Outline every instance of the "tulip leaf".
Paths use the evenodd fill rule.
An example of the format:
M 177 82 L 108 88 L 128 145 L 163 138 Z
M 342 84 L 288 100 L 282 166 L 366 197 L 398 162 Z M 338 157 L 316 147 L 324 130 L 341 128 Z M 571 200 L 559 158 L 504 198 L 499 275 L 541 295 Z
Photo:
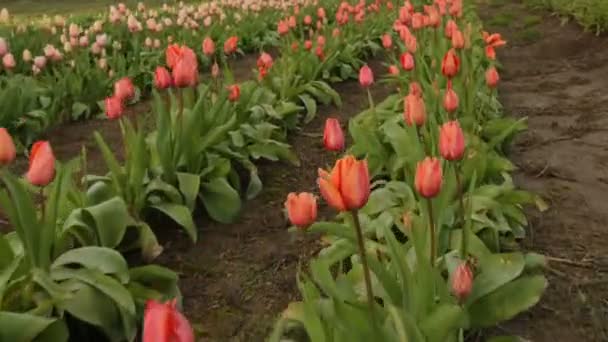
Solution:
M 221 223 L 232 223 L 238 216 L 241 209 L 241 200 L 239 194 L 228 182 L 225 178 L 215 178 L 202 184 L 200 196 L 207 211 L 211 218 Z
M 190 238 L 193 242 L 197 242 L 197 230 L 194 222 L 192 216 L 191 212 L 186 206 L 173 203 L 165 202 L 157 204 L 151 205 L 150 204 L 150 208 L 154 208 L 160 211 L 169 217 L 178 224 L 185 229 Z
M 47 329 L 50 329 L 52 325 L 56 322 L 56 319 L 42 317 L 25 313 L 19 313 L 0 311 L 0 341 L 23 342 L 28 342 L 33 341 Z M 53 339 L 46 339 L 46 341 L 60 342 L 67 341 L 67 334 L 62 334 L 58 329 L 57 332 L 53 337 Z
M 84 222 L 93 222 L 95 230 L 100 240 L 101 246 L 113 248 L 117 246 L 122 240 L 128 224 L 131 220 L 126 206 L 123 199 L 119 197 L 115 197 L 109 200 L 87 208 L 83 209 L 82 213 L 88 220 Z
M 545 277 L 541 275 L 534 275 L 532 276 L 524 276 L 506 284 L 487 295 L 474 302 L 468 309 L 470 318 L 471 328 L 480 328 L 489 327 L 503 321 L 509 320 L 519 313 L 528 309 L 538 302 L 547 285 L 547 281 Z
M 434 309 L 433 311 L 420 322 L 420 328 L 426 338 L 426 341 L 433 342 L 442 342 L 451 340 L 450 333 L 453 333 L 460 328 L 465 328 L 464 324 L 466 321 L 466 314 L 460 306 L 453 304 L 442 304 Z
M 308 123 L 314 119 L 317 113 L 317 106 L 316 102 L 310 95 L 306 94 L 300 94 L 299 97 L 303 104 L 306 109 L 307 112 L 303 121 L 304 123 Z
M 507 283 L 518 277 L 524 269 L 525 264 L 525 260 L 522 253 L 510 253 L 506 254 L 488 254 L 479 259 L 479 271 L 477 276 L 475 277 L 471 293 L 467 300 L 468 303 L 473 303 L 478 299 L 488 294 Z
M 400 308 L 393 305 L 388 305 L 387 308 L 388 315 L 388 319 L 393 322 L 393 327 L 394 327 L 396 336 L 395 341 L 404 342 L 423 342 L 427 341 L 420 330 L 416 324 L 413 317 L 412 317 L 405 311 Z
M 185 202 L 188 208 L 191 212 L 193 211 L 196 203 L 196 199 L 200 189 L 200 176 L 197 174 L 178 172 L 177 177 L 179 189 L 181 193 L 184 197 Z
M 51 270 L 60 267 L 72 264 L 77 264 L 89 269 L 94 269 L 106 274 L 111 274 L 116 276 L 122 283 L 126 283 L 129 280 L 127 263 L 120 253 L 110 248 L 99 247 L 95 246 L 89 246 L 70 250 L 62 254 L 55 260 L 51 266 Z

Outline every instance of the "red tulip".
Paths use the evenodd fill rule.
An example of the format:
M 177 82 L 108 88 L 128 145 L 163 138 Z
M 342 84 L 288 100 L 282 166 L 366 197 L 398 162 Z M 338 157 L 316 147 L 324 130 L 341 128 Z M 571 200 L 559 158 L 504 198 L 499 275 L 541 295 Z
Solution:
M 177 60 L 172 71 L 173 80 L 173 84 L 177 87 L 181 88 L 186 87 L 191 87 L 195 86 L 198 82 L 198 64 L 195 53 L 189 48 L 183 45 L 182 49 L 182 53 Z
M 417 41 L 416 37 L 412 34 L 411 34 L 407 36 L 405 40 L 405 44 L 408 52 L 413 53 L 415 53 L 417 50 Z
M 160 90 L 170 88 L 172 84 L 172 78 L 168 70 L 162 66 L 158 66 L 155 71 L 155 75 L 154 82 L 156 88 Z
M 373 71 L 369 67 L 368 65 L 364 65 L 360 70 L 359 75 L 359 82 L 361 86 L 366 88 L 370 86 L 374 83 L 374 78 Z
M 463 33 L 459 30 L 454 30 L 451 41 L 453 49 L 460 49 L 464 48 L 465 44 L 465 41 Z
M 495 49 L 491 46 L 489 45 L 485 47 L 485 53 L 487 58 L 491 60 L 495 60 L 496 58 L 496 54 Z
M 324 60 L 324 54 L 323 47 L 321 46 L 317 46 L 315 50 L 315 54 L 319 59 L 320 60 Z
M 324 8 L 323 7 L 319 7 L 317 10 L 317 17 L 321 19 L 324 19 L 326 17 L 326 13 Z
M 15 159 L 16 155 L 16 151 L 14 143 L 11 136 L 5 128 L 0 128 L 0 166 L 6 165 L 10 163 Z
M 458 27 L 455 21 L 451 19 L 446 23 L 445 32 L 445 34 L 446 38 L 451 39 L 454 31 L 458 30 Z
M 112 96 L 105 99 L 105 106 L 106 116 L 110 119 L 116 119 L 122 116 L 124 108 L 123 107 L 123 103 L 121 99 L 116 96 Z
M 206 37 L 203 41 L 202 46 L 202 50 L 204 55 L 208 56 L 212 56 L 215 52 L 215 44 L 213 40 L 209 37 Z
M 432 198 L 438 195 L 441 189 L 442 183 L 442 170 L 440 161 L 433 157 L 426 157 L 425 159 L 417 164 L 415 179 L 415 188 L 420 195 L 426 198 Z
M 317 181 L 322 195 L 329 205 L 340 211 L 348 211 L 362 208 L 367 202 L 370 194 L 369 173 L 366 160 L 358 161 L 352 156 L 347 156 L 338 160 L 329 174 L 326 170 L 319 169 L 319 177 Z
M 409 84 L 409 94 L 414 95 L 420 97 L 422 97 L 422 89 L 419 83 L 414 81 Z
M 312 49 L 313 43 L 312 45 L 312 41 L 308 40 L 307 39 L 304 43 L 304 47 L 307 51 L 311 49 Z
M 450 78 L 454 77 L 458 73 L 460 65 L 460 61 L 456 53 L 455 49 L 451 48 L 446 54 L 443 59 L 442 64 L 442 72 L 445 77 Z
M 323 142 L 326 149 L 332 151 L 340 151 L 344 149 L 345 141 L 344 135 L 342 129 L 338 120 L 334 118 L 328 118 L 325 125 L 323 138 Z
M 452 291 L 457 298 L 462 302 L 469 296 L 472 290 L 473 284 L 473 273 L 467 262 L 463 262 L 457 266 L 452 277 L 451 288 L 452 286 Z
M 399 73 L 399 69 L 398 67 L 394 65 L 390 65 L 388 68 L 388 73 L 391 75 L 398 75 Z
M 444 98 L 443 104 L 445 109 L 448 113 L 452 113 L 453 112 L 458 108 L 459 104 L 459 99 L 457 94 L 452 88 L 451 80 L 449 80 L 448 83 Z
M 185 316 L 176 309 L 176 304 L 175 300 L 163 304 L 149 299 L 145 309 L 142 342 L 194 342 L 194 336 L 192 328 Z
M 315 222 L 317 215 L 317 207 L 316 198 L 311 193 L 302 193 L 298 194 L 294 193 L 289 193 L 286 201 L 284 205 L 287 211 L 290 222 L 294 225 L 300 228 L 306 228 Z
M 122 101 L 128 100 L 134 97 L 135 93 L 135 89 L 133 84 L 130 78 L 124 77 L 117 81 L 114 86 L 114 96 L 118 98 Z
M 312 24 L 312 19 L 310 15 L 307 15 L 305 16 L 303 21 L 306 26 L 307 24 L 307 26 Z
M 294 16 L 290 16 L 288 19 L 288 27 L 291 28 L 295 28 L 297 25 L 296 17 Z
M 171 69 L 173 69 L 178 60 L 182 54 L 182 48 L 177 44 L 173 44 L 168 46 L 165 53 L 166 55 L 166 62 L 167 66 Z
M 424 100 L 421 95 L 410 93 L 405 97 L 404 104 L 404 117 L 408 125 L 413 126 L 411 125 L 422 126 L 426 121 L 426 110 Z
M 392 46 L 392 38 L 390 34 L 384 34 L 382 37 L 382 44 L 385 49 L 390 49 Z
M 53 180 L 55 173 L 55 157 L 48 141 L 38 141 L 33 144 L 29 158 L 29 167 L 25 177 L 31 184 L 38 186 L 46 186 Z
M 321 47 L 324 47 L 326 43 L 326 39 L 325 38 L 323 35 L 319 35 L 317 38 L 317 45 Z
M 238 41 L 238 37 L 234 36 L 229 37 L 224 44 L 224 53 L 227 55 L 231 54 L 235 52 L 236 52 L 237 48 Z
M 411 20 L 412 26 L 413 29 L 416 30 L 420 29 L 424 27 L 424 15 L 421 13 L 414 13 Z
M 461 160 L 464 154 L 465 146 L 464 134 L 458 122 L 459 121 L 451 121 L 442 125 L 440 129 L 439 146 L 439 150 L 443 158 L 450 161 Z
M 496 88 L 499 82 L 500 78 L 498 72 L 494 66 L 492 66 L 486 71 L 485 76 L 487 86 L 491 88 Z
M 272 56 L 265 52 L 262 52 L 257 61 L 257 67 L 260 68 L 270 69 L 271 68 L 273 64 L 273 60 Z
M 230 101 L 234 102 L 238 101 L 238 100 L 240 96 L 240 87 L 236 84 L 228 86 L 229 95 L 228 97 Z
M 489 34 L 490 33 L 484 31 L 483 34 L 483 38 L 487 46 L 498 47 L 506 45 L 506 41 L 502 39 L 501 35 L 499 33 Z
M 286 21 L 282 20 L 280 20 L 277 24 L 277 31 L 279 35 L 283 36 L 289 33 L 289 25 Z
M 408 52 L 406 52 L 400 55 L 400 62 L 403 69 L 407 71 L 409 71 L 413 70 L 415 66 L 415 62 L 414 58 L 412 54 Z

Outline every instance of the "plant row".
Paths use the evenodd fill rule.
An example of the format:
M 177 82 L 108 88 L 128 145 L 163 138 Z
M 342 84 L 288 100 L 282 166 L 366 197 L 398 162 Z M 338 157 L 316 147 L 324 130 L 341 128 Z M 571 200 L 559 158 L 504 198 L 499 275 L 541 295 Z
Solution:
M 365 57 L 378 47 L 379 35 L 388 29 L 389 6 L 377 2 L 369 4 L 327 4 L 339 8 L 340 20 L 329 22 L 325 7 L 293 5 L 284 10 L 271 31 L 277 36 L 278 56 L 262 52 L 257 61 L 256 79 L 238 83 L 234 82 L 227 60 L 247 38 L 230 35 L 220 51 L 212 37 L 205 38 L 201 46 L 188 47 L 188 30 L 181 29 L 173 44 L 162 48 L 162 62 L 148 66 L 151 79 L 155 126 L 150 132 L 142 123 L 142 116 L 127 117 L 124 108 L 137 99 L 138 82 L 125 71 L 113 85 L 113 94 L 102 101 L 106 118 L 118 121 L 123 140 L 122 153 L 110 149 L 100 133 L 94 134 L 108 171 L 105 175 L 90 174 L 85 148 L 80 157 L 65 163 L 56 160 L 48 141 L 35 142 L 29 154 L 30 165 L 23 178 L 14 176 L 6 167 L 2 171 L 3 188 L 0 192 L 0 204 L 14 231 L 0 236 L 0 340 L 31 341 L 89 340 L 99 336 L 112 341 L 135 340 L 145 311 L 143 340 L 172 336 L 183 341 L 193 341 L 192 330 L 187 321 L 177 310 L 181 297 L 177 284 L 177 275 L 168 269 L 148 263 L 163 251 L 152 228 L 160 214 L 176 224 L 194 241 L 198 239 L 194 218 L 195 212 L 200 212 L 219 222 L 230 223 L 238 217 L 242 201 L 256 196 L 263 187 L 255 165 L 258 160 L 298 162 L 286 139 L 288 133 L 315 117 L 319 104 L 340 104 L 340 96 L 326 83 L 355 76 Z M 17 149 L 7 129 L 0 130 L 0 160 L 5 166 L 14 160 Z M 143 266 L 130 267 L 123 254 L 132 251 L 140 251 Z M 202 74 L 205 58 L 214 60 L 210 74 Z M 265 16 L 252 15 L 250 25 L 267 20 Z M 134 32 L 125 41 L 137 41 L 140 37 Z M 167 13 L 183 11 L 178 8 L 166 8 Z
M 378 104 L 370 100 L 370 108 L 348 122 L 352 144 L 331 170 L 319 170 L 318 184 L 321 196 L 329 206 L 339 213 L 333 221 L 317 222 L 317 198 L 311 193 L 291 193 L 284 203 L 295 233 L 321 233 L 325 247 L 299 273 L 297 281 L 302 300 L 292 303 L 282 314 L 271 337 L 274 342 L 303 331 L 310 341 L 463 341 L 471 339 L 483 329 L 493 327 L 528 309 L 538 302 L 548 282 L 542 272 L 546 260 L 539 254 L 518 251 L 517 241 L 524 236 L 527 223 L 523 208 L 528 204 L 544 205 L 540 199 L 515 187 L 509 174 L 516 168 L 504 155 L 513 136 L 526 128 L 525 119 L 504 118 L 495 92 L 499 80 L 495 50 L 506 43 L 499 35 L 483 32 L 472 6 L 459 0 L 437 0 L 432 4 L 408 0 L 395 11 L 393 30 L 381 38 L 389 60 L 393 61 L 387 81 L 396 86 L 397 92 Z M 330 150 L 343 149 L 344 137 L 338 125 L 328 122 L 325 131 L 326 147 Z M 374 81 L 371 71 L 362 67 L 359 78 L 362 87 L 369 87 Z M 518 340 L 512 336 L 500 336 L 495 341 Z
M 573 18 L 587 30 L 591 30 L 597 34 L 604 32 L 608 29 L 608 4 L 606 1 L 598 0 L 526 0 L 525 3 L 534 6 L 548 9 L 557 13 L 567 19 L 569 18 Z

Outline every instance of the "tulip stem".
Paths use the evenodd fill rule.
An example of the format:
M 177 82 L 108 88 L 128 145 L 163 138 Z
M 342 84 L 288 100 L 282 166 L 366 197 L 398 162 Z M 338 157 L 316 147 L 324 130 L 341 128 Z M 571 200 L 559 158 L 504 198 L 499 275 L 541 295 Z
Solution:
M 379 125 L 379 121 L 376 113 L 375 106 L 373 99 L 373 97 L 369 88 L 368 86 L 367 90 L 368 100 L 370 105 L 370 109 L 372 113 L 375 123 Z
M 458 162 L 454 164 L 455 166 L 455 174 L 457 186 L 461 216 L 462 231 L 461 238 L 462 243 L 461 250 L 461 257 L 463 260 L 466 258 L 467 250 L 468 235 L 465 227 L 466 223 L 465 215 L 464 198 L 464 194 L 462 186 L 462 183 L 459 171 L 460 171 L 459 163 Z
M 431 237 L 430 254 L 430 258 L 431 266 L 434 267 L 436 256 L 436 236 L 434 220 L 433 213 L 432 199 L 428 198 L 427 201 L 428 205 L 429 223 Z
M 355 230 L 356 231 L 359 248 L 360 256 L 363 269 L 368 302 L 370 309 L 373 314 L 374 311 L 374 296 L 372 291 L 371 280 L 369 269 L 366 256 L 366 252 L 364 242 L 364 237 L 362 231 L 362 229 L 357 210 L 354 210 L 351 212 L 353 217 Z

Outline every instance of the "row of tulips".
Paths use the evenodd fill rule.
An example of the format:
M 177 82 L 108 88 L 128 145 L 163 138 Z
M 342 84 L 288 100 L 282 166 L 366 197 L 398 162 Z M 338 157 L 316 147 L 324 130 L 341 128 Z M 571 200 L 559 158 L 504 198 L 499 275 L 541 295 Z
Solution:
M 536 202 L 543 209 L 540 199 L 514 187 L 509 174 L 515 167 L 502 155 L 511 137 L 525 127 L 525 122 L 502 117 L 495 88 L 499 80 L 494 49 L 505 44 L 500 35 L 483 33 L 472 8 L 458 0 L 436 0 L 431 4 L 407 0 L 397 11 L 392 31 L 381 38 L 388 57 L 401 62 L 390 65 L 388 80 L 399 90 L 377 106 L 370 102 L 370 108 L 350 121 L 349 130 L 353 143 L 330 171 L 319 169 L 318 184 L 321 198 L 340 214 L 332 222 L 317 222 L 317 198 L 311 193 L 289 194 L 285 203 L 287 213 L 296 233 L 322 233 L 326 246 L 297 277 L 302 300 L 289 304 L 270 339 L 277 342 L 295 330 L 303 330 L 312 341 L 465 341 L 482 329 L 492 327 L 533 306 L 539 299 L 548 283 L 541 272 L 546 260 L 540 254 L 517 252 L 516 240 L 523 236 L 526 223 L 522 205 Z M 334 120 L 327 120 L 323 143 L 330 152 L 344 147 L 344 134 Z M 364 67 L 360 72 L 361 87 L 369 87 L 374 80 L 370 70 Z
M 314 117 L 318 103 L 339 103 L 339 97 L 322 78 L 339 79 L 350 76 L 360 63 L 359 58 L 370 52 L 379 36 L 389 26 L 384 15 L 371 15 L 349 23 L 344 19 L 364 10 L 360 9 L 344 16 L 342 24 L 322 24 L 306 30 L 308 39 L 315 37 L 323 50 L 322 56 L 306 49 L 292 48 L 298 42 L 297 25 L 281 36 L 279 58 L 263 52 L 257 62 L 257 80 L 235 83 L 226 62 L 219 57 L 210 78 L 200 76 L 202 56 L 186 45 L 171 44 L 163 52 L 165 64 L 154 67 L 153 112 L 156 118 L 156 128 L 147 133 L 138 115 L 133 123 L 125 114 L 125 107 L 137 98 L 137 86 L 131 77 L 123 76 L 113 84 L 113 94 L 104 101 L 107 118 L 118 120 L 123 135 L 125 158 L 121 162 L 98 133 L 95 138 L 110 172 L 103 176 L 87 174 L 86 149 L 81 157 L 64 164 L 56 160 L 48 142 L 36 142 L 30 154 L 31 166 L 23 180 L 3 169 L 2 178 L 6 190 L 0 191 L 0 202 L 15 232 L 0 236 L 0 270 L 7 275 L 0 284 L 0 340 L 27 341 L 35 339 L 43 341 L 90 340 L 97 333 L 112 341 L 135 340 L 144 310 L 143 341 L 193 341 L 192 328 L 178 310 L 180 298 L 176 274 L 170 270 L 153 265 L 130 268 L 121 253 L 140 249 L 145 262 L 153 259 L 163 251 L 147 221 L 154 212 L 164 214 L 180 225 L 194 241 L 198 237 L 192 213 L 202 206 L 211 218 L 223 223 L 235 220 L 241 208 L 241 196 L 252 199 L 263 187 L 254 162 L 258 159 L 297 161 L 284 139 L 288 130 Z M 0 156 L 5 166 L 15 158 L 15 146 L 4 128 L 0 133 Z M 236 38 L 228 40 L 225 49 L 231 54 L 240 46 Z M 212 54 L 213 40 L 206 40 L 202 53 Z M 295 16 L 300 9 L 289 7 L 283 14 Z M 301 12 L 318 12 L 318 6 L 302 7 Z M 237 170 L 249 171 L 245 185 Z M 42 204 L 36 205 L 33 194 L 40 198 Z M 325 39 L 325 31 L 337 33 Z

